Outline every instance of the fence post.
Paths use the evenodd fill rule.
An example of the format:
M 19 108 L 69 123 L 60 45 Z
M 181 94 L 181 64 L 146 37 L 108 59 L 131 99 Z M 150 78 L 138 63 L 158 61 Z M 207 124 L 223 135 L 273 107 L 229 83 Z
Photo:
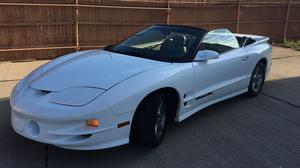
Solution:
M 79 21 L 79 15 L 78 17 L 79 13 L 79 3 L 78 1 L 80 0 L 76 0 L 75 11 L 75 30 L 76 46 L 76 51 L 78 51 L 80 49 L 79 44 L 79 23 L 78 19 Z
M 170 2 L 171 1 L 167 0 L 167 5 L 166 18 L 166 24 L 169 25 L 170 23 L 170 14 L 171 10 L 170 7 Z
M 239 33 L 240 19 L 240 12 L 241 4 L 240 0 L 238 0 L 237 9 L 237 19 L 236 32 Z
M 289 0 L 287 5 L 287 9 L 285 21 L 284 28 L 283 40 L 286 39 L 288 26 L 289 20 L 290 7 L 291 5 L 290 0 Z

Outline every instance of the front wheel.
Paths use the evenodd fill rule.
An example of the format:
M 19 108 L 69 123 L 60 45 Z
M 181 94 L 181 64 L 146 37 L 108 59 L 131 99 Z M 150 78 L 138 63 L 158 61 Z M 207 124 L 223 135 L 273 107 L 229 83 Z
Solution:
M 131 141 L 133 142 L 152 147 L 156 147 L 157 146 L 162 142 L 164 135 L 166 122 L 167 110 L 167 102 L 164 94 L 160 93 L 154 93 L 142 101 L 137 110 L 133 120 L 131 134 Z
M 248 95 L 253 96 L 253 97 L 258 95 L 263 87 L 265 79 L 265 65 L 261 62 L 259 62 L 255 67 L 252 74 L 249 86 L 248 87 Z

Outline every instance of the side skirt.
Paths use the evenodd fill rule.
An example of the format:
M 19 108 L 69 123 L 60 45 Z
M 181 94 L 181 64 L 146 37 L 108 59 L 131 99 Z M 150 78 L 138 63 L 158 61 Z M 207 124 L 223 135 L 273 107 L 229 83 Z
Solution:
M 248 91 L 248 88 L 244 88 L 246 89 L 239 90 L 230 94 L 227 95 L 219 98 L 217 99 L 212 100 L 201 105 L 193 109 L 192 110 L 181 115 L 176 117 L 175 120 L 176 122 L 180 122 L 192 115 L 198 112 L 206 107 L 207 107 L 218 102 L 231 98 L 246 92 Z

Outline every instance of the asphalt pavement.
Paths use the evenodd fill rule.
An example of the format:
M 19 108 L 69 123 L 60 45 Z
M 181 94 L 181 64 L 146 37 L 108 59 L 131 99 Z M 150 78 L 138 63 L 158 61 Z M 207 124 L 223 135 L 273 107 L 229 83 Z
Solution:
M 157 148 L 153 150 L 135 145 L 126 145 L 109 149 L 93 151 L 76 151 L 57 148 L 58 147 L 43 144 L 29 140 L 18 135 L 12 130 L 10 123 L 10 107 L 8 98 L 0 99 L 0 168 L 40 168 L 44 167 L 55 168 L 73 168 L 124 167 L 129 168 L 133 167 L 140 168 L 144 167 L 157 168 L 161 167 L 208 168 L 300 168 L 300 56 L 283 57 L 274 58 L 270 78 L 265 84 L 262 94 L 254 98 L 243 95 L 218 103 L 205 109 L 180 123 L 169 123 L 165 138 L 162 144 Z

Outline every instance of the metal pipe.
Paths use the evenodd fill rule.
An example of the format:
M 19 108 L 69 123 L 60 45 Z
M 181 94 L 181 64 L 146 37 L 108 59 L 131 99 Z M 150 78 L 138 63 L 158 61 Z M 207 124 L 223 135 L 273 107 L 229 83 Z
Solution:
M 25 48 L 11 49 L 13 48 L 9 49 L 0 49 L 0 52 L 5 52 L 20 51 L 26 51 L 41 50 L 45 50 L 60 49 L 75 49 L 78 47 L 76 46 L 62 46 L 58 47 L 48 47 L 32 48 Z M 106 46 L 104 45 L 93 45 L 89 46 L 80 46 L 80 48 L 103 48 Z
M 0 3 L 0 6 L 43 6 L 62 7 L 76 7 L 76 4 L 54 4 L 42 3 L 38 4 L 28 3 Z M 147 9 L 152 10 L 150 9 L 157 10 L 165 10 L 169 8 L 155 7 L 133 7 L 121 6 L 117 6 L 93 5 L 82 5 L 78 4 L 79 7 L 86 7 L 105 8 L 111 8 L 130 9 Z M 170 4 L 233 4 L 233 5 L 237 3 L 235 2 L 193 2 L 178 2 L 170 1 Z M 287 4 L 287 2 L 245 2 L 242 1 L 239 3 L 244 4 Z M 164 3 L 166 2 L 148 1 L 149 3 L 153 2 L 154 3 Z M 300 2 L 295 2 L 293 1 L 288 3 L 295 4 L 300 4 Z
M 79 9 L 78 4 L 79 6 L 79 2 L 80 1 L 76 0 L 76 4 L 75 19 L 75 31 L 76 45 L 76 51 L 80 50 L 79 49 Z
M 290 7 L 291 5 L 290 0 L 289 1 L 287 7 L 287 11 L 285 20 L 284 29 L 283 40 L 286 39 L 287 32 L 289 20 Z
M 169 8 L 153 7 L 140 7 L 118 6 L 114 6 L 96 5 L 89 5 L 71 4 L 42 4 L 24 3 L 0 3 L 0 6 L 35 6 L 56 7 L 82 7 L 99 8 L 105 8 L 122 9 L 129 9 L 146 10 L 165 10 Z
M 238 5 L 237 10 L 237 19 L 236 32 L 239 33 L 240 19 L 240 12 L 241 4 L 240 0 L 238 0 L 238 4 L 236 5 Z
M 19 51 L 26 51 L 41 50 L 45 50 L 60 49 L 76 49 L 76 46 L 64 46 L 62 47 L 48 47 L 32 48 L 25 48 L 11 49 L 13 48 L 9 49 L 0 49 L 0 52 L 4 52 Z
M 170 14 L 171 10 L 170 5 L 170 1 L 168 0 L 167 3 L 166 17 L 166 24 L 169 25 L 170 23 Z

